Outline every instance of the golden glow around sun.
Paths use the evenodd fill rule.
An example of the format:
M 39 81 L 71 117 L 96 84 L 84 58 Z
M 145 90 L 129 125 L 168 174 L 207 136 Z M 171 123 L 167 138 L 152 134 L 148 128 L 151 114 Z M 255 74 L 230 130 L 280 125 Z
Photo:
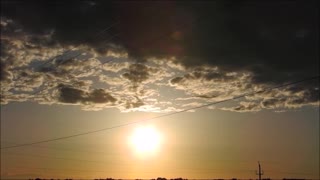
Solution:
M 135 151 L 137 153 L 146 155 L 147 154 L 152 154 L 158 151 L 160 147 L 161 141 L 161 136 L 159 132 L 154 128 L 150 126 L 143 126 L 145 127 L 140 127 L 136 128 L 132 135 L 129 137 L 129 141 L 131 145 L 131 146 Z

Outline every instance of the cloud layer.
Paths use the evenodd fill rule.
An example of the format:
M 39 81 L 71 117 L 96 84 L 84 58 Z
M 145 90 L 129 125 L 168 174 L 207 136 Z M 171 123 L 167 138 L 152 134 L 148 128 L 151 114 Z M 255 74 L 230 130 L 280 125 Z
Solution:
M 146 3 L 110 3 L 99 1 L 59 2 L 47 2 L 27 3 L 23 1 L 2 1 L 3 11 L 1 19 L 1 59 L 0 63 L 1 105 L 16 101 L 33 101 L 44 104 L 79 105 L 85 110 L 100 110 L 104 108 L 117 108 L 123 111 L 143 111 L 166 112 L 175 111 L 231 98 L 253 91 L 320 74 L 315 40 L 317 35 L 316 26 L 317 15 L 311 10 L 315 7 L 313 2 L 292 1 L 280 3 L 263 1 L 259 3 L 253 1 L 204 3 L 186 3 L 168 2 Z M 313 80 L 292 86 L 257 94 L 227 104 L 209 108 L 241 112 L 255 112 L 264 109 L 281 110 L 319 105 L 319 84 Z

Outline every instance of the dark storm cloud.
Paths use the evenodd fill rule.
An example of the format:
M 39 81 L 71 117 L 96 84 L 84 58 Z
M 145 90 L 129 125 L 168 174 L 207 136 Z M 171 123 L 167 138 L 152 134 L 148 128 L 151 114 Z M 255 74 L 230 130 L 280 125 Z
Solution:
M 59 100 L 60 102 L 69 103 L 76 104 L 74 103 L 82 102 L 85 98 L 84 99 L 85 92 L 79 89 L 77 89 L 70 87 L 66 87 L 62 86 L 61 88 L 60 86 L 60 93 Z
M 102 89 L 96 89 L 90 92 L 87 92 L 83 90 L 72 87 L 69 87 L 64 85 L 60 85 L 59 90 L 60 94 L 58 100 L 63 103 L 78 104 L 76 103 L 87 104 L 94 103 L 92 104 L 99 103 L 114 103 L 118 100 L 109 94 L 109 93 Z
M 142 64 L 133 64 L 129 66 L 128 72 L 124 73 L 122 76 L 127 79 L 134 83 L 135 84 L 140 83 L 148 79 L 149 75 L 148 71 L 148 67 Z
M 86 102 L 99 103 L 107 103 L 111 102 L 112 103 L 116 102 L 116 99 L 104 90 L 102 89 L 96 89 L 91 92 L 90 93 L 87 98 L 86 101 Z
M 172 79 L 171 78 L 170 82 L 172 85 L 179 84 L 182 80 L 183 82 L 184 77 L 176 77 Z
M 55 31 L 54 35 L 56 40 L 63 42 L 72 44 L 83 43 L 89 36 L 92 37 L 100 29 L 108 25 L 109 25 L 111 16 L 100 16 L 101 10 L 95 14 L 95 6 L 91 6 L 85 1 L 66 1 L 68 2 L 60 1 L 16 1 L 12 2 L 8 1 L 3 1 L 2 16 L 10 18 L 16 21 L 24 27 L 27 32 L 40 34 L 51 29 Z M 87 6 L 87 11 L 83 11 L 83 6 Z M 106 22 L 103 24 L 98 24 L 102 22 L 102 17 Z M 110 12 L 105 8 L 106 15 Z
M 88 3 L 88 1 L 21 1 L 12 2 L 8 1 L 3 1 L 2 16 L 6 18 L 12 19 L 23 26 L 25 30 L 31 33 L 41 34 L 48 31 L 54 31 L 53 38 L 62 44 L 76 45 L 79 44 L 86 44 L 95 47 L 100 54 L 106 51 L 103 48 L 110 48 L 109 42 L 119 45 L 127 50 L 131 56 L 140 59 L 146 56 L 172 53 L 175 54 L 180 51 L 178 41 L 182 36 L 181 32 L 175 30 L 184 20 L 181 15 L 176 13 L 175 2 L 158 2 L 154 3 L 150 2 L 115 2 L 99 1 Z
M 121 77 L 130 81 L 133 89 L 136 90 L 140 86 L 150 83 L 163 80 L 166 76 L 167 77 L 172 75 L 165 71 L 167 71 L 167 69 L 159 67 L 155 65 L 148 65 L 141 63 L 132 63 L 134 64 L 130 64 L 128 68 L 122 70 L 126 71 L 121 75 Z
M 306 2 L 298 1 L 265 2 L 261 1 L 240 1 L 240 2 L 222 6 L 214 5 L 208 5 L 208 11 L 203 11 L 197 27 L 194 31 L 196 38 L 194 44 L 188 44 L 188 49 L 194 56 L 185 59 L 184 64 L 188 66 L 192 66 L 204 64 L 215 65 L 228 71 L 233 71 L 246 70 L 253 73 L 253 83 L 278 83 L 290 80 L 319 74 L 316 45 L 317 33 L 316 27 L 317 17 L 315 8 L 311 1 Z M 297 35 L 302 32 L 303 35 Z
M 318 18 L 316 14 L 316 6 L 315 1 L 300 1 L 239 1 L 189 2 L 119 2 L 87 1 L 17 1 L 13 2 L 3 1 L 2 16 L 16 20 L 27 30 L 34 33 L 43 33 L 49 31 L 54 31 L 53 38 L 63 44 L 87 44 L 97 48 L 99 52 L 104 52 L 103 48 L 107 49 L 106 39 L 124 48 L 129 52 L 129 56 L 138 59 L 155 56 L 177 56 L 180 62 L 186 66 L 210 65 L 217 66 L 231 71 L 245 69 L 254 73 L 253 79 L 255 83 L 276 82 L 281 82 L 285 80 L 319 73 L 316 49 L 317 30 L 316 25 Z

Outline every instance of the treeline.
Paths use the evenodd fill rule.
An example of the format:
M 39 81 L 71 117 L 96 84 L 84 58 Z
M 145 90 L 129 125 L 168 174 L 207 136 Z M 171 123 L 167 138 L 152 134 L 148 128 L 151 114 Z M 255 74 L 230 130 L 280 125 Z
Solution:
M 149 179 L 152 180 L 187 180 L 189 179 L 180 178 L 176 178 L 168 179 L 163 177 L 159 177 L 155 179 Z M 60 179 L 46 178 L 37 178 L 35 179 L 28 179 L 31 180 L 74 180 L 71 178 Z M 121 179 L 105 178 L 99 178 L 97 179 L 93 179 L 96 180 L 130 180 L 128 179 Z M 239 179 L 235 178 L 227 179 L 222 179 L 218 178 L 220 179 L 206 179 L 209 180 L 246 180 L 244 179 Z M 282 179 L 276 179 L 279 180 L 308 180 L 306 179 L 302 179 L 288 178 L 284 178 Z M 268 178 L 264 178 L 261 180 L 273 180 L 269 178 Z M 134 179 L 137 180 L 147 180 L 145 179 Z M 257 179 L 246 179 L 249 180 L 259 180 Z M 313 179 L 308 179 L 311 180 Z M 131 180 L 133 180 L 132 178 Z M 276 180 L 275 178 L 274 180 Z
M 61 179 L 45 178 L 37 178 L 35 179 L 27 179 L 30 180 L 74 180 L 71 178 Z M 149 179 L 152 180 L 187 180 L 189 179 L 179 178 L 167 179 L 165 178 L 159 177 L 156 179 Z M 97 179 L 93 179 L 96 180 L 122 180 L 124 179 L 120 179 L 106 178 L 99 178 Z M 145 179 L 134 179 L 137 180 L 147 180 Z M 129 180 L 130 179 L 126 179 L 124 180 Z M 131 180 L 133 180 L 132 178 Z
M 189 180 L 187 179 L 182 178 L 178 178 L 168 179 L 163 177 L 159 177 L 155 179 L 149 179 L 152 180 Z M 117 179 L 109 178 L 103 179 L 99 178 L 101 179 L 93 179 L 96 180 L 123 180 L 121 179 Z M 137 180 L 147 180 L 145 179 L 134 179 Z

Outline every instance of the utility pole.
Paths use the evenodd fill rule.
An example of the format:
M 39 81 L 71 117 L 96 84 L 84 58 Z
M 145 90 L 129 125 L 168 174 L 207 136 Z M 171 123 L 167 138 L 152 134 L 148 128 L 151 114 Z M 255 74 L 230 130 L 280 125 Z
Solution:
M 256 172 L 256 176 L 257 174 L 259 176 L 259 180 L 261 180 L 261 175 L 265 174 L 264 173 L 261 169 L 261 166 L 259 160 L 258 162 L 258 172 Z

